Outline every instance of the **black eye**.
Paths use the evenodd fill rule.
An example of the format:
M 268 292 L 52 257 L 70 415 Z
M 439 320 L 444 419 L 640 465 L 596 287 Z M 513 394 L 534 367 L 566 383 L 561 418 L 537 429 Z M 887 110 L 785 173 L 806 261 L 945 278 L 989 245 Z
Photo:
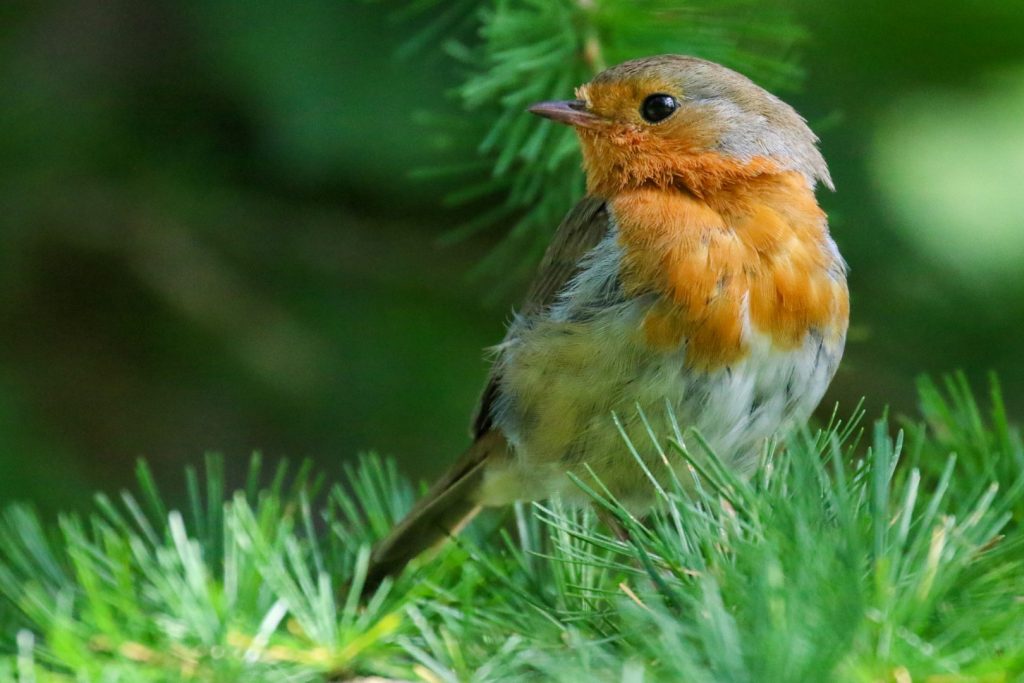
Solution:
M 672 96 L 665 94 L 654 94 L 647 97 L 643 102 L 640 109 L 640 113 L 645 120 L 649 122 L 654 123 L 664 120 L 674 112 L 678 107 L 678 103 Z

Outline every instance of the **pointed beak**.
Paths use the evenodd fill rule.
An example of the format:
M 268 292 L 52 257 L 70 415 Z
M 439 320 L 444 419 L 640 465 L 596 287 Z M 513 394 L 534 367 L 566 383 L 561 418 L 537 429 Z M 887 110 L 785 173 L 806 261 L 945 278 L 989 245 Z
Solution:
M 536 103 L 528 107 L 527 111 L 542 117 L 570 125 L 586 128 L 594 128 L 604 123 L 604 119 L 594 114 L 587 109 L 586 104 L 583 100 L 569 100 L 567 101 L 548 101 Z

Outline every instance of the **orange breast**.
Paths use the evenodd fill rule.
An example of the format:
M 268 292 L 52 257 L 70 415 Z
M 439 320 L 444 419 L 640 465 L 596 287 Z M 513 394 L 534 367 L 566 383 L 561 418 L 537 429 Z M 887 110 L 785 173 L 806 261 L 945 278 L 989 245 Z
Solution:
M 758 176 L 699 198 L 674 188 L 638 188 L 621 190 L 609 201 L 619 227 L 624 256 L 621 277 L 624 286 L 632 296 L 654 291 L 664 295 L 642 322 L 645 341 L 658 348 L 672 349 L 687 341 L 687 363 L 692 367 L 708 369 L 732 364 L 748 353 L 744 332 L 744 305 L 748 308 L 751 326 L 782 349 L 800 346 L 812 328 L 837 338 L 845 332 L 848 315 L 848 295 L 844 279 L 834 277 L 839 268 L 830 245 L 824 215 L 802 177 L 794 172 Z

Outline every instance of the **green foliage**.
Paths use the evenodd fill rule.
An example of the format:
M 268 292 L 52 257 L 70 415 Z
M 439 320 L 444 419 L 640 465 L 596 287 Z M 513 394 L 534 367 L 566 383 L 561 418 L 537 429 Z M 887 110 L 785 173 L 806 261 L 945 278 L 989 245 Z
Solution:
M 326 492 L 307 467 L 292 476 L 280 468 L 262 489 L 259 460 L 255 460 L 246 489 L 227 494 L 218 460 L 207 461 L 205 483 L 190 473 L 186 511 L 166 510 L 147 470 L 140 469 L 140 495 L 124 494 L 118 503 L 98 496 L 94 513 L 44 525 L 25 507 L 7 508 L 0 526 L 0 678 L 42 681 L 174 681 L 178 680 L 323 681 L 360 674 L 431 681 L 477 680 L 856 681 L 1009 681 L 1024 674 L 1024 602 L 1021 598 L 1024 540 L 1016 515 L 1024 499 L 1024 453 L 1018 432 L 1003 419 L 998 391 L 993 389 L 993 419 L 987 420 L 961 379 L 954 378 L 943 392 L 928 382 L 921 389 L 926 421 L 893 436 L 885 419 L 875 423 L 864 446 L 858 418 L 787 436 L 787 447 L 768 447 L 752 481 L 737 480 L 707 448 L 686 449 L 680 432 L 657 440 L 666 459 L 685 458 L 695 476 L 666 488 L 651 482 L 659 504 L 643 523 L 597 488 L 594 503 L 629 532 L 628 542 L 608 533 L 592 510 L 567 509 L 556 502 L 516 508 L 513 523 L 488 531 L 486 522 L 363 601 L 358 599 L 371 545 L 412 502 L 413 493 L 390 462 L 367 456 Z
M 499 222 L 512 226 L 504 243 L 477 267 L 482 272 L 499 268 L 506 276 L 510 270 L 529 268 L 537 257 L 564 214 L 583 195 L 584 183 L 576 140 L 571 128 L 529 117 L 524 111 L 532 102 L 571 98 L 573 90 L 605 67 L 632 58 L 665 53 L 691 54 L 713 60 L 740 70 L 771 89 L 794 84 L 800 74 L 791 57 L 792 46 L 802 34 L 786 14 L 750 0 L 730 0 L 726 2 L 680 2 L 676 0 L 648 0 L 640 12 L 633 0 L 486 0 L 482 2 L 441 3 L 429 0 L 416 3 L 409 14 L 438 16 L 406 46 L 405 52 L 423 50 L 433 37 L 469 22 L 477 28 L 471 39 L 446 39 L 442 48 L 463 66 L 466 76 L 454 92 L 466 113 L 483 127 L 465 133 L 478 136 L 477 160 L 425 171 L 423 175 L 454 174 L 464 179 L 464 186 L 447 197 L 449 203 L 457 204 L 482 198 L 478 216 L 449 234 L 454 240 Z

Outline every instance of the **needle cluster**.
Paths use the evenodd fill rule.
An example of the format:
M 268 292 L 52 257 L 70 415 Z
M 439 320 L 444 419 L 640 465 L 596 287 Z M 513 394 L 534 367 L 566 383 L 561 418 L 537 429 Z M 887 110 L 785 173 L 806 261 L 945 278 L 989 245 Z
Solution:
M 137 491 L 113 500 L 98 495 L 94 512 L 44 523 L 27 507 L 8 507 L 0 521 L 0 681 L 328 681 L 373 674 L 395 680 L 807 681 L 1016 680 L 1024 673 L 1024 445 L 1005 417 L 997 389 L 983 410 L 959 377 L 942 386 L 922 384 L 922 419 L 896 432 L 885 418 L 862 428 L 860 415 L 785 437 L 785 445 L 767 448 L 753 481 L 737 480 L 707 449 L 685 450 L 678 434 L 650 434 L 667 458 L 688 462 L 693 480 L 653 486 L 660 503 L 643 524 L 599 486 L 588 489 L 597 507 L 630 532 L 628 541 L 610 533 L 591 510 L 570 510 L 556 502 L 517 508 L 510 519 L 482 519 L 435 557 L 384 583 L 366 602 L 359 599 L 370 547 L 414 500 L 414 491 L 390 462 L 371 456 L 346 469 L 342 482 L 328 488 L 310 471 L 264 473 L 254 458 L 246 486 L 228 492 L 219 459 L 209 458 L 203 477 L 190 470 L 187 503 L 170 510 L 143 465 Z M 624 459 L 635 445 L 623 440 Z
M 450 3 L 437 0 L 420 0 L 401 13 L 405 19 L 426 24 L 408 44 L 405 53 L 429 50 L 435 44 L 460 65 L 464 77 L 453 92 L 467 115 L 457 134 L 477 138 L 475 158 L 454 160 L 450 165 L 420 170 L 419 175 L 449 178 L 453 188 L 445 200 L 452 205 L 472 203 L 476 216 L 451 232 L 446 239 L 456 240 L 492 226 L 508 230 L 506 239 L 477 267 L 480 273 L 501 272 L 504 280 L 513 282 L 536 262 L 561 218 L 585 192 L 578 145 L 571 129 L 528 116 L 525 108 L 539 101 L 572 98 L 575 87 L 584 83 L 606 67 L 632 58 L 665 53 L 688 54 L 709 59 L 742 72 L 771 91 L 783 91 L 796 85 L 802 75 L 792 51 L 804 34 L 786 13 L 753 0 L 702 1 L 656 0 L 640 3 L 629 0 L 464 0 Z

